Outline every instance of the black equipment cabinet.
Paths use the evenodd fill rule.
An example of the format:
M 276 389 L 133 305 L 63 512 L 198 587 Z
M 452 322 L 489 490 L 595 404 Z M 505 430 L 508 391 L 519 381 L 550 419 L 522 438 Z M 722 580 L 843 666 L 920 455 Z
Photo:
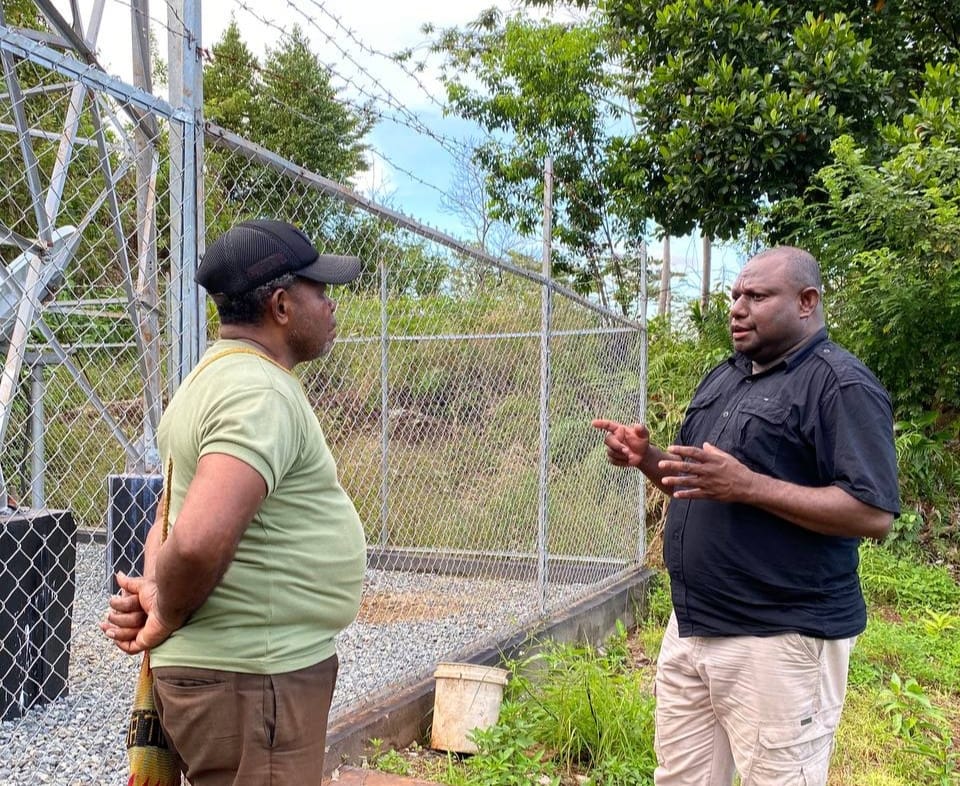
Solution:
M 107 580 L 111 593 L 118 590 L 114 574 L 119 571 L 132 576 L 141 576 L 143 569 L 143 549 L 147 534 L 155 519 L 158 502 L 162 493 L 163 477 L 157 474 L 117 474 L 107 476 L 108 499 L 106 545 L 106 562 Z
M 73 607 L 75 594 L 76 544 L 76 524 L 69 510 L 22 509 L 0 516 L 0 721 L 19 717 L 35 704 L 49 702 L 67 694 Z

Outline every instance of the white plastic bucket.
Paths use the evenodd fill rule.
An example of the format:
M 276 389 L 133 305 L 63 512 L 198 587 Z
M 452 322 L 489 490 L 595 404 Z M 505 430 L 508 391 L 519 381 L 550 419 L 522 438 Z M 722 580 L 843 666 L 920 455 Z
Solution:
M 495 725 L 498 719 L 509 672 L 498 667 L 459 663 L 439 663 L 435 672 L 435 698 L 430 746 L 435 749 L 468 753 L 477 753 L 477 746 L 467 736 L 473 729 L 485 729 Z

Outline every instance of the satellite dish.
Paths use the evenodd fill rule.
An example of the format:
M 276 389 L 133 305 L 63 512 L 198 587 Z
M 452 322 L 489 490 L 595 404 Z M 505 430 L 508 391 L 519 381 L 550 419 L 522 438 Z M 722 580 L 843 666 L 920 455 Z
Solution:
M 31 251 L 25 251 L 5 266 L 0 265 L 0 342 L 8 342 L 14 328 L 18 309 L 23 297 L 30 266 L 39 255 L 40 271 L 38 286 L 38 301 L 43 302 L 51 298 L 64 280 L 64 269 L 71 255 L 67 252 L 78 230 L 72 225 L 52 230 L 52 242 L 49 248 L 40 255 Z

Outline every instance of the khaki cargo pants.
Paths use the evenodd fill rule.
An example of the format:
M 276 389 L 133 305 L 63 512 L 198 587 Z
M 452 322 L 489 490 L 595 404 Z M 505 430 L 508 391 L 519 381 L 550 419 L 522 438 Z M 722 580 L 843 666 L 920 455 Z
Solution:
M 656 786 L 731 786 L 735 771 L 740 773 L 742 786 L 824 786 L 846 688 L 848 661 L 855 639 L 825 640 L 792 633 L 768 637 L 679 637 L 676 618 L 672 615 L 661 646 L 656 681 L 656 749 L 658 764 L 655 774 Z

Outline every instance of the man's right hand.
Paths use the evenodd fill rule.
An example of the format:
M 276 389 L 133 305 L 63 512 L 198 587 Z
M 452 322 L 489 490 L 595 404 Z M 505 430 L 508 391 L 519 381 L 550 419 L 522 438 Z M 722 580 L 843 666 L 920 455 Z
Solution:
M 121 594 L 110 599 L 110 610 L 105 621 L 100 623 L 101 630 L 115 643 L 117 647 L 128 654 L 137 654 L 160 644 L 173 632 L 174 628 L 164 623 L 157 614 L 157 585 L 152 579 L 132 577 L 117 572 L 116 579 L 121 589 Z
M 603 442 L 607 448 L 607 458 L 612 465 L 623 467 L 639 467 L 645 457 L 650 444 L 650 438 L 649 431 L 645 425 L 636 423 L 627 425 L 614 421 L 602 419 L 593 419 L 592 426 L 607 432 Z

